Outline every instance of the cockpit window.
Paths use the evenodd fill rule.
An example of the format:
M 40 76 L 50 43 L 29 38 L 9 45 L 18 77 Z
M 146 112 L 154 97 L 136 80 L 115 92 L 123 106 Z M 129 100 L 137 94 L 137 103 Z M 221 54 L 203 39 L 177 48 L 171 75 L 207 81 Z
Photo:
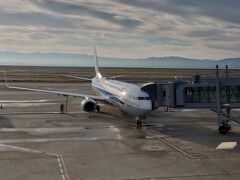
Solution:
M 126 97 L 128 98 L 136 101 L 141 100 L 151 100 L 150 97 L 138 96 L 140 97 L 133 96 L 128 94 Z
M 138 100 L 150 100 L 150 97 L 138 97 Z

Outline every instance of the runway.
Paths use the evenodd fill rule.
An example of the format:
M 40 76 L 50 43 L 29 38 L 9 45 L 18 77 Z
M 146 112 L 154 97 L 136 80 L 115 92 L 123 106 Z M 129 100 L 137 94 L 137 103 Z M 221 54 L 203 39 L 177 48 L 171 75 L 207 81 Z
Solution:
M 209 110 L 188 110 L 176 112 L 165 112 L 162 108 L 152 113 L 146 119 L 144 128 L 140 129 L 135 128 L 131 117 L 124 114 L 114 107 L 106 105 L 101 106 L 101 114 L 93 113 L 91 117 L 88 113 L 80 112 L 81 98 L 69 98 L 68 108 L 69 114 L 58 114 L 60 104 L 65 102 L 65 98 L 55 95 L 8 90 L 1 85 L 0 95 L 3 107 L 0 111 L 0 178 L 9 180 L 22 179 L 28 180 L 49 179 L 53 180 L 106 179 L 141 179 L 151 179 L 192 180 L 205 179 L 236 180 L 240 179 L 239 169 L 240 165 L 240 126 L 232 122 L 232 130 L 231 134 L 224 136 L 217 134 L 216 115 Z M 87 83 L 75 84 L 69 83 L 65 84 L 43 83 L 44 88 L 48 88 L 60 90 L 87 93 L 92 90 Z M 237 146 L 231 149 L 225 150 L 216 149 L 221 142 L 236 142 Z M 41 83 L 17 83 L 26 87 L 41 86 Z

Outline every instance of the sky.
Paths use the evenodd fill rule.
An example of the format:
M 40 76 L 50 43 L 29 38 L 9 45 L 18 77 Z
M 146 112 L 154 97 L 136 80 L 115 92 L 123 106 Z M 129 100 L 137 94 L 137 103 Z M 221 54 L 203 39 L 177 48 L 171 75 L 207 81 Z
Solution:
M 92 49 L 96 43 L 99 55 L 106 57 L 131 58 L 157 57 L 168 56 L 177 56 L 202 59 L 221 59 L 229 57 L 240 57 L 240 0 L 5 0 L 0 1 L 0 51 L 4 51 L 27 53 L 39 52 L 44 53 L 62 53 L 85 54 L 92 54 Z

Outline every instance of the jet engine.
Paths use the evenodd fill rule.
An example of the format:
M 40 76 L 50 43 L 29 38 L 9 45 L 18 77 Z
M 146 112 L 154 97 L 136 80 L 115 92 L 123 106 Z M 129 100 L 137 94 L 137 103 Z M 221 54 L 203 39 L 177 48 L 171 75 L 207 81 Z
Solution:
M 84 99 L 81 103 L 81 110 L 87 112 L 92 112 L 99 111 L 99 106 L 98 106 L 96 101 L 92 99 Z

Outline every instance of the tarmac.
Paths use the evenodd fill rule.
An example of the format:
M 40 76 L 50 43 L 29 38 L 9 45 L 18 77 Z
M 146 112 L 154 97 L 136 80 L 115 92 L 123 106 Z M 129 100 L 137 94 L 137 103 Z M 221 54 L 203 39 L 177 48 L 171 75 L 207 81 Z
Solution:
M 231 121 L 232 131 L 227 135 L 220 135 L 217 131 L 216 114 L 210 110 L 180 109 L 167 112 L 162 108 L 148 115 L 142 129 L 136 129 L 134 118 L 123 113 L 116 108 L 105 104 L 101 104 L 101 113 L 86 113 L 80 111 L 81 98 L 69 98 L 67 107 L 68 113 L 60 114 L 59 109 L 60 104 L 65 104 L 66 97 L 48 94 L 33 92 L 10 90 L 1 85 L 0 90 L 0 103 L 4 109 L 0 109 L 0 179 L 7 180 L 41 180 L 45 179 L 54 180 L 109 180 L 121 179 L 132 180 L 146 180 L 150 179 L 169 180 L 211 180 L 215 179 L 222 180 L 240 180 L 240 125 Z M 90 94 L 91 90 L 90 84 L 84 83 L 65 84 L 57 83 L 11 83 L 11 85 L 57 90 L 84 93 Z M 222 142 L 226 143 L 219 146 Z

